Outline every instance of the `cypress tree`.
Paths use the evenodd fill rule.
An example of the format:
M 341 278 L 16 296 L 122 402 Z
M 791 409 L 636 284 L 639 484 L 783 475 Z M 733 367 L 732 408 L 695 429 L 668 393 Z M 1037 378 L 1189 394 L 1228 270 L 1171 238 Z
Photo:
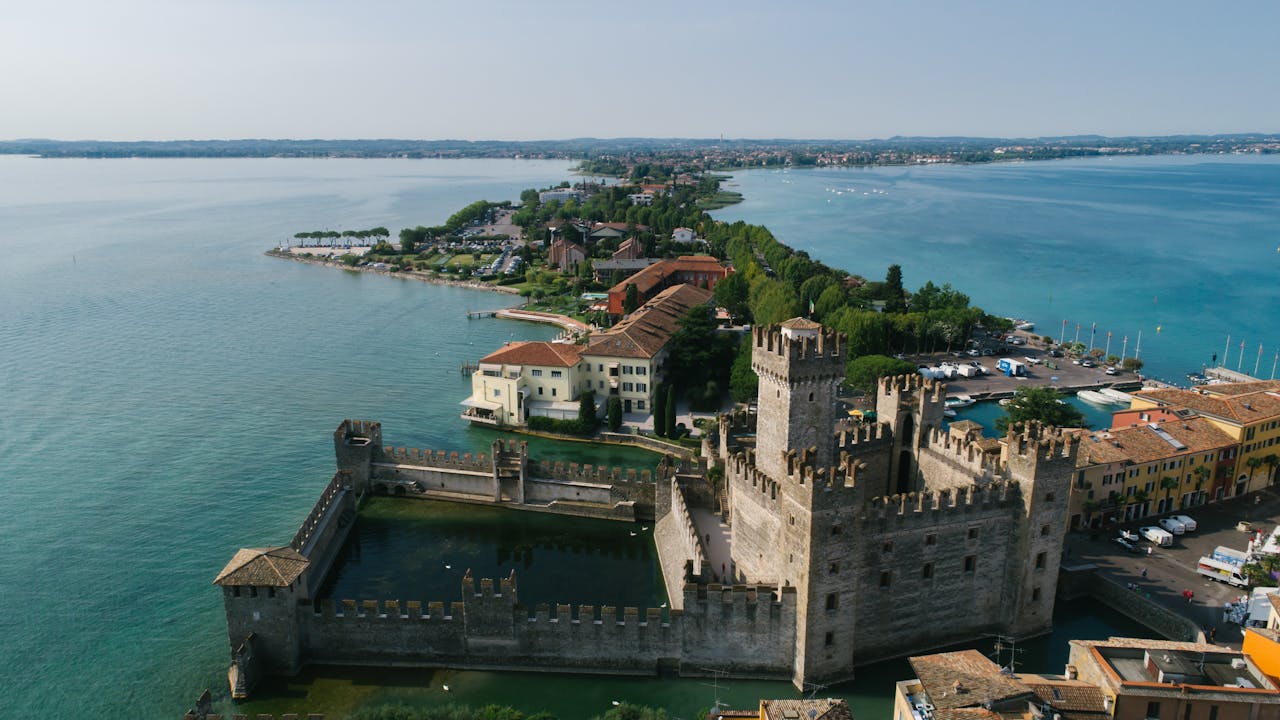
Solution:
M 674 438 L 676 434 L 676 389 L 673 383 L 667 386 L 667 393 L 665 407 L 666 416 L 665 429 L 665 434 L 667 437 Z
M 666 388 L 665 384 L 658 384 L 655 388 L 653 406 L 653 424 L 655 434 L 661 437 L 665 435 L 666 405 Z
M 616 432 L 621 428 L 622 422 L 623 408 L 621 398 L 613 396 L 609 398 L 607 406 L 607 425 L 610 432 Z

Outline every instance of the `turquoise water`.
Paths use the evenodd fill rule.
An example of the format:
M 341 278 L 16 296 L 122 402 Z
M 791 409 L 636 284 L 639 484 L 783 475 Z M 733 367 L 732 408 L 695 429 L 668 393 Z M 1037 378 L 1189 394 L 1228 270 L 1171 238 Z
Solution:
M 43 160 L 0 156 L 0 439 L 0 538 L 0 645 L 8 660 L 1 671 L 0 718 L 39 710 L 51 717 L 173 718 L 204 688 L 224 689 L 227 654 L 220 596 L 209 583 L 236 548 L 286 541 L 333 472 L 331 432 L 343 416 L 382 420 L 390 444 L 484 451 L 495 434 L 461 426 L 457 403 L 470 389 L 457 367 L 507 340 L 550 337 L 554 329 L 505 321 L 463 319 L 465 310 L 503 307 L 510 297 L 309 266 L 264 257 L 261 251 L 300 230 L 434 224 L 475 198 L 504 199 L 566 177 L 567 163 L 534 161 L 270 160 Z M 1005 268 L 1010 260 L 954 243 L 956 258 L 912 264 L 905 238 L 935 235 L 940 207 L 973 219 L 982 212 L 962 209 L 967 195 L 997 195 L 1011 234 L 1027 194 L 1053 195 L 1060 173 L 1078 195 L 1090 197 L 1089 178 L 1129 190 L 1124 208 L 1166 230 L 1170 214 L 1218 240 L 1197 245 L 1178 235 L 1169 281 L 1204 303 L 1212 282 L 1247 305 L 1240 312 L 1195 308 L 1174 325 L 1230 325 L 1232 332 L 1275 335 L 1274 247 L 1257 247 L 1267 232 L 1275 245 L 1276 162 L 1250 159 L 1193 159 L 984 167 L 838 171 L 839 178 L 892 178 L 890 204 L 904 193 L 903 217 L 831 215 L 769 174 L 740 173 L 748 203 L 719 213 L 762 213 L 782 238 L 852 270 L 878 276 L 889 261 L 903 261 L 910 283 L 950 279 L 992 310 L 1031 315 L 1049 283 L 1035 284 L 1041 258 L 1073 256 L 1077 236 L 1118 242 L 1114 264 L 1134 253 L 1120 230 L 1102 232 L 1117 216 L 1102 203 L 1031 202 L 1070 210 L 1069 219 L 1033 218 L 1025 232 L 1035 250 L 1009 291 L 977 258 Z M 698 680 L 673 683 L 474 674 L 459 674 L 459 701 L 520 697 L 562 708 L 578 693 L 687 706 L 711 697 Z M 534 456 L 634 466 L 652 461 L 643 451 L 530 442 Z M 1054 286 L 1054 310 L 1071 294 L 1111 302 L 1125 291 L 1111 282 L 1156 273 L 1100 262 L 1095 284 L 1068 294 Z M 1181 199 L 1184 184 L 1227 208 L 1201 217 L 1187 209 L 1142 213 L 1144 193 Z M 874 710 L 887 702 L 888 671 L 847 690 Z M 1062 631 L 1092 637 L 1124 626 L 1084 613 L 1084 625 Z M 896 227 L 901 253 L 855 238 L 881 236 L 878 226 Z M 788 686 L 737 684 L 745 703 Z M 1144 339 L 1144 356 L 1178 358 Z
M 994 421 L 1005 414 L 1003 408 L 996 401 L 985 401 L 957 410 L 956 420 L 968 420 L 977 422 L 983 426 L 985 436 L 996 436 Z M 1105 429 L 1111 426 L 1112 413 L 1124 406 L 1116 405 L 1102 407 L 1085 402 L 1073 396 L 1068 396 L 1066 402 L 1081 411 L 1090 429 Z
M 1099 159 L 957 166 L 922 166 L 854 169 L 756 170 L 735 173 L 732 181 L 745 196 L 744 202 L 712 213 L 718 218 L 764 224 L 783 242 L 837 267 L 879 280 L 890 263 L 902 264 L 905 286 L 915 289 L 928 280 L 951 283 L 992 314 L 1022 316 L 1035 322 L 1037 332 L 1059 338 L 1067 321 L 1066 337 L 1088 341 L 1093 323 L 1097 323 L 1096 347 L 1103 347 L 1112 331 L 1111 352 L 1118 355 L 1128 336 L 1128 355 L 1133 355 L 1139 332 L 1149 374 L 1185 383 L 1184 374 L 1210 362 L 1216 352 L 1221 363 L 1228 334 L 1232 340 L 1227 366 L 1269 378 L 1280 341 L 1280 283 L 1275 282 L 1280 260 L 1280 156 L 1189 156 Z
M 486 449 L 494 434 L 462 427 L 457 404 L 470 390 L 457 368 L 510 339 L 551 337 L 553 328 L 499 320 L 464 320 L 465 310 L 510 306 L 509 296 L 321 268 L 264 257 L 262 251 L 297 230 L 435 224 L 474 198 L 512 199 L 524 188 L 559 181 L 569 169 L 564 162 L 316 160 L 43 160 L 0 156 L 0 494 L 5 508 L 0 531 L 0 644 L 8 659 L 0 673 L 0 717 L 15 717 L 39 707 L 46 716 L 173 718 L 204 688 L 224 688 L 227 654 L 219 593 L 209 583 L 237 547 L 287 541 L 333 472 L 331 433 L 343 417 L 379 419 L 388 443 L 431 448 Z M 596 455 L 597 463 L 650 463 L 647 453 L 625 449 Z M 583 446 L 563 446 L 555 453 L 535 442 L 534 455 L 580 456 Z

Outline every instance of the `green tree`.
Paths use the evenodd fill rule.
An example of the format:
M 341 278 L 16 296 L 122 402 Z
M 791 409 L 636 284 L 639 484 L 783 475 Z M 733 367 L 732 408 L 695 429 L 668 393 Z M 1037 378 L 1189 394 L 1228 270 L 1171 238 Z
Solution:
M 617 396 L 611 396 L 608 401 L 607 408 L 607 426 L 610 432 L 618 432 L 622 426 L 623 416 L 623 407 L 621 398 Z
M 634 283 L 629 283 L 626 287 L 623 303 L 623 310 L 625 314 L 629 314 L 638 308 L 640 303 L 639 300 L 638 289 Z
M 714 289 L 714 299 L 717 305 L 725 308 L 730 315 L 740 322 L 750 322 L 749 291 L 749 285 L 745 275 L 738 273 L 731 273 L 717 283 Z
M 728 377 L 733 358 L 732 340 L 728 336 L 717 332 L 712 308 L 706 304 L 692 307 L 678 322 L 678 328 L 668 343 L 667 376 L 676 379 L 682 391 L 703 386 L 710 381 L 722 382 Z
M 994 426 L 998 434 L 1004 435 L 1012 428 L 1016 428 L 1032 420 L 1056 427 L 1070 427 L 1085 428 L 1089 427 L 1080 410 L 1062 401 L 1063 396 L 1053 387 L 1023 387 L 1018 389 L 1014 396 L 1005 408 L 1005 414 L 995 420 Z
M 1246 459 L 1245 464 L 1249 471 L 1248 488 L 1252 489 L 1255 471 L 1264 464 L 1264 460 L 1261 457 L 1253 456 Z
M 814 302 L 814 314 L 816 318 L 824 322 L 841 308 L 847 307 L 847 296 L 843 289 L 838 285 L 833 284 L 828 286 L 819 294 Z
M 885 312 L 892 313 L 904 312 L 906 308 L 905 297 L 905 290 L 903 284 L 901 267 L 897 264 L 892 264 L 888 268 L 884 285 L 882 298 L 885 302 Z
M 666 403 L 667 397 L 667 390 L 665 382 L 655 385 L 654 392 L 653 411 L 652 415 L 653 421 L 654 433 L 660 437 L 665 436 Z
M 1172 500 L 1172 492 L 1178 488 L 1180 484 L 1178 478 L 1170 476 L 1163 476 L 1160 482 L 1160 488 L 1165 490 L 1165 512 L 1169 512 L 1173 509 Z
M 852 387 L 871 393 L 875 391 L 878 381 L 881 377 L 915 373 L 918 369 L 912 363 L 881 355 L 864 355 L 848 361 L 846 368 L 846 383 Z
M 751 313 L 757 325 L 772 325 L 801 315 L 799 300 L 794 291 L 787 284 L 774 280 L 767 279 L 760 282 L 758 290 L 753 287 L 752 296 Z
M 1143 361 L 1135 357 L 1126 357 L 1122 362 L 1123 369 L 1129 371 L 1136 372 L 1142 368 L 1144 364 Z
M 671 438 L 676 438 L 676 403 L 676 388 L 674 384 L 668 384 L 665 407 L 664 436 Z
M 597 407 L 595 401 L 595 392 L 589 390 L 582 393 L 580 399 L 578 417 L 579 423 L 583 425 L 585 432 L 595 428 L 597 421 Z
M 1263 456 L 1262 460 L 1268 467 L 1268 484 L 1274 484 L 1276 480 L 1276 475 L 1275 471 L 1277 466 L 1280 465 L 1280 455 L 1273 453 Z
M 753 346 L 752 334 L 747 334 L 742 339 L 732 365 L 730 373 L 730 395 L 736 402 L 749 402 L 757 398 L 758 390 L 758 377 L 751 366 Z

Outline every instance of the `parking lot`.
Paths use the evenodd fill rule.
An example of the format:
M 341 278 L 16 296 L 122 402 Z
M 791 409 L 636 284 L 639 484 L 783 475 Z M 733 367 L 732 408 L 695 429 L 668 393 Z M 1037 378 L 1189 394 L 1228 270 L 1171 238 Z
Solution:
M 1215 547 L 1220 545 L 1243 551 L 1251 535 L 1235 529 L 1237 522 L 1244 520 L 1268 534 L 1280 521 L 1280 494 L 1273 488 L 1254 494 L 1182 511 L 1196 520 L 1199 528 L 1194 532 L 1176 536 L 1172 547 L 1156 547 L 1144 540 L 1137 543 L 1144 553 L 1131 554 L 1113 540 L 1121 529 L 1136 530 L 1143 526 L 1156 524 L 1154 518 L 1118 526 L 1114 529 L 1068 534 L 1065 565 L 1092 563 L 1106 576 L 1126 586 L 1132 583 L 1152 600 L 1190 619 L 1206 631 L 1216 627 L 1216 642 L 1239 648 L 1243 638 L 1241 627 L 1222 621 L 1222 604 L 1237 599 L 1248 591 L 1208 579 L 1195 571 L 1199 557 L 1210 555 Z M 1189 604 L 1182 595 L 1187 589 L 1195 593 Z
M 982 347 L 987 350 L 999 348 L 1004 355 L 970 355 L 965 351 L 960 351 L 901 356 L 918 365 L 935 366 L 945 362 L 965 365 L 976 362 L 987 370 L 987 374 L 971 378 L 958 377 L 946 380 L 948 394 L 965 394 L 976 399 L 1009 397 L 1021 386 L 1054 386 L 1065 392 L 1116 386 L 1126 389 L 1139 387 L 1141 377 L 1133 373 L 1117 370 L 1115 375 L 1107 374 L 1104 364 L 1099 363 L 1092 367 L 1076 364 L 1069 358 L 1052 356 L 1033 334 L 1019 332 L 1015 334 L 1025 344 L 1013 345 L 988 340 Z M 1007 377 L 995 367 L 1000 357 L 1008 357 L 1026 364 L 1027 375 L 1023 377 Z

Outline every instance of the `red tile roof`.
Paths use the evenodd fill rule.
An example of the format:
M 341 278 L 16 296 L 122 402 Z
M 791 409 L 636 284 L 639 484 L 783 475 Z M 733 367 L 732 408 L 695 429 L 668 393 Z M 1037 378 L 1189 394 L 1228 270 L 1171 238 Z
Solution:
M 680 284 L 664 290 L 628 316 L 621 322 L 606 332 L 593 334 L 582 354 L 614 357 L 651 358 L 659 353 L 679 327 L 679 321 L 695 306 L 709 302 L 713 293 L 687 284 Z
M 508 344 L 479 360 L 481 364 L 527 365 L 557 367 L 573 367 L 579 362 L 581 347 L 575 344 L 538 341 L 521 341 Z

